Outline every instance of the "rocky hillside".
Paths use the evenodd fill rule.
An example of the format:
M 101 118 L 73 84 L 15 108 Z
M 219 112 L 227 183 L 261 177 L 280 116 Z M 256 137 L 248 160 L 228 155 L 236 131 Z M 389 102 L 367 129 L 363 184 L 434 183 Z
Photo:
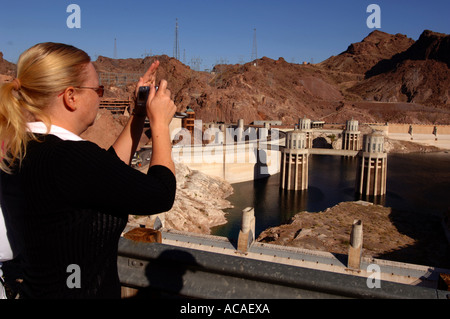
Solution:
M 388 102 L 399 102 L 416 103 L 447 110 L 450 108 L 450 35 L 437 33 L 427 30 L 420 36 L 419 40 L 412 45 L 406 50 L 393 56 L 389 59 L 385 59 L 381 60 L 369 70 L 365 74 L 366 79 L 348 90 L 351 93 L 357 95 L 365 100 Z
M 160 60 L 161 65 L 157 80 L 164 79 L 168 81 L 179 111 L 184 111 L 188 106 L 194 109 L 196 116 L 206 122 L 215 121 L 235 122 L 242 117 L 247 124 L 256 120 L 275 119 L 280 119 L 288 123 L 295 123 L 298 119 L 298 114 L 313 116 L 318 113 L 325 114 L 335 109 L 342 96 L 339 90 L 329 78 L 318 69 L 311 66 L 304 66 L 288 63 L 282 58 L 276 61 L 268 58 L 258 59 L 256 68 L 251 62 L 244 65 L 217 65 L 212 73 L 198 72 L 192 70 L 175 59 L 164 56 L 157 56 L 144 59 L 137 59 L 115 60 L 101 56 L 94 64 L 99 72 L 121 72 L 119 66 L 128 73 L 146 69 L 156 59 Z M 117 93 L 109 97 L 123 97 L 133 92 L 135 88 L 131 85 L 121 90 L 113 90 Z M 327 101 L 326 105 L 319 105 L 316 101 Z
M 381 61 L 390 59 L 395 55 L 405 51 L 416 42 L 415 41 L 402 34 L 393 35 L 376 30 L 375 30 L 359 43 L 354 43 L 349 46 L 347 50 L 336 56 L 331 57 L 318 65 L 331 71 L 337 71 L 355 74 L 359 74 L 363 75 Z
M 190 106 L 204 122 L 214 121 L 235 122 L 242 117 L 247 124 L 257 120 L 281 120 L 287 124 L 296 123 L 299 117 L 304 116 L 317 120 L 322 119 L 328 122 L 342 122 L 351 117 L 367 122 L 379 121 L 445 124 L 450 123 L 450 106 L 449 91 L 450 83 L 448 58 L 450 54 L 448 35 L 425 30 L 417 42 L 401 34 L 392 35 L 375 30 L 360 42 L 351 44 L 346 51 L 323 62 L 315 65 L 301 65 L 289 63 L 282 58 L 275 60 L 265 57 L 243 65 L 217 65 L 212 73 L 196 72 L 174 59 L 164 56 L 141 59 L 113 60 L 102 56 L 97 60 L 96 65 L 99 71 L 119 72 L 126 69 L 128 73 L 146 69 L 155 58 L 161 60 L 161 71 L 158 77 L 168 79 L 180 112 Z M 129 88 L 127 92 L 132 92 L 134 88 Z

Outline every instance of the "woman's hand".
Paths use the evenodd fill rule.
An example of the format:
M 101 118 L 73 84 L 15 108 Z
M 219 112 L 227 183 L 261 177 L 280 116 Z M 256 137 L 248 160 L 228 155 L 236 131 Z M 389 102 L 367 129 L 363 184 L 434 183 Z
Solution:
M 170 169 L 175 176 L 175 166 L 172 157 L 172 145 L 170 135 L 169 125 L 172 120 L 176 110 L 175 104 L 171 98 L 171 92 L 167 88 L 167 81 L 161 80 L 159 88 L 157 92 L 155 87 L 151 87 L 150 95 L 147 104 L 147 115 L 149 119 L 152 135 L 152 154 L 150 166 L 161 165 Z
M 146 107 L 147 107 L 147 113 L 152 131 L 160 127 L 168 127 L 171 122 L 176 111 L 176 107 L 171 97 L 171 93 L 169 89 L 167 89 L 167 80 L 161 80 L 159 88 L 156 92 L 156 88 L 152 85 L 150 92 Z
M 144 86 L 149 86 L 150 88 L 155 87 L 157 70 L 160 64 L 159 60 L 155 60 L 151 65 L 144 75 L 140 78 L 137 84 L 135 92 L 135 98 L 137 98 L 139 89 L 139 87 Z M 135 107 L 135 113 L 140 114 L 146 113 L 145 112 L 145 110 L 137 109 L 137 104 Z M 151 96 L 149 96 L 149 101 L 151 98 Z
M 143 132 L 145 121 L 145 115 L 148 113 L 145 105 L 139 107 L 135 104 L 134 115 L 130 119 L 113 145 L 113 146 L 118 157 L 124 162 L 129 165 L 136 151 Z M 136 98 L 140 86 L 150 86 L 155 92 L 156 75 L 160 62 L 155 60 L 144 75 L 140 79 L 135 90 Z M 154 93 L 149 99 L 150 100 L 155 95 Z

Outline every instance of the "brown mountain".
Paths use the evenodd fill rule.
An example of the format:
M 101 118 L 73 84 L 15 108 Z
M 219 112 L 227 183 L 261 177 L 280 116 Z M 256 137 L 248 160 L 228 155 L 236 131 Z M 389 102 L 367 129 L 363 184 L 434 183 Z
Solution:
M 113 60 L 109 58 L 101 57 L 94 63 L 99 72 L 120 72 L 127 73 L 138 72 L 143 73 L 156 58 L 161 62 L 157 81 L 164 78 L 169 82 L 169 88 L 173 93 L 179 111 L 183 111 L 190 106 L 204 122 L 214 121 L 235 122 L 239 119 L 243 118 L 247 124 L 257 120 L 278 119 L 288 123 L 294 123 L 298 120 L 299 114 L 313 117 L 318 115 L 322 116 L 334 111 L 342 97 L 340 91 L 333 81 L 322 71 L 312 66 L 306 66 L 287 63 L 284 59 L 274 60 L 265 57 L 256 61 L 257 67 L 250 63 L 242 65 L 219 65 L 210 73 L 194 71 L 175 59 L 164 56 L 158 56 L 142 59 Z M 135 90 L 132 82 L 127 88 L 115 91 L 116 95 L 128 95 Z
M 319 64 L 321 66 L 329 70 L 353 73 L 358 74 L 364 74 L 382 60 L 389 59 L 393 57 L 393 56 L 406 50 L 414 44 L 414 40 L 410 39 L 405 35 L 399 34 L 393 35 L 376 30 L 371 33 L 361 42 L 351 44 L 348 49 L 337 56 L 333 56 Z
M 192 86 L 196 87 L 203 85 L 207 85 L 208 81 L 211 76 L 207 73 L 194 71 L 177 60 L 166 55 L 147 57 L 143 59 L 138 58 L 136 59 L 113 59 L 106 57 L 100 56 L 93 63 L 100 75 L 104 72 L 109 72 L 121 74 L 125 73 L 131 76 L 126 88 L 115 89 L 106 93 L 115 97 L 126 98 L 134 92 L 136 81 L 144 73 L 156 59 L 160 61 L 160 68 L 158 69 L 157 82 L 159 83 L 161 79 L 167 80 L 169 85 L 169 89 L 175 94 L 184 88 Z
M 380 61 L 369 70 L 366 74 L 367 78 L 390 71 L 397 67 L 398 65 L 407 60 L 420 61 L 425 61 L 432 60 L 442 62 L 446 64 L 450 68 L 450 35 L 434 32 L 426 29 L 421 35 L 418 41 L 413 44 L 406 50 L 396 54 L 390 58 L 387 58 Z
M 159 76 L 168 80 L 180 112 L 190 106 L 204 122 L 214 121 L 235 122 L 242 117 L 247 124 L 257 120 L 281 120 L 287 124 L 293 124 L 301 117 L 306 116 L 316 120 L 323 119 L 329 122 L 344 122 L 349 116 L 364 121 L 392 121 L 399 122 L 410 121 L 418 123 L 450 123 L 450 111 L 448 107 L 448 44 L 448 36 L 429 31 L 425 31 L 417 42 L 401 34 L 392 35 L 379 31 L 373 31 L 361 42 L 351 44 L 346 51 L 323 62 L 316 65 L 301 65 L 288 63 L 282 58 L 275 60 L 265 57 L 256 61 L 256 66 L 252 63 L 241 65 L 217 65 L 212 73 L 198 72 L 192 70 L 175 59 L 163 56 L 141 59 L 116 60 L 100 57 L 96 63 L 99 70 L 117 72 L 124 69 L 128 72 L 143 72 L 155 58 L 161 61 Z M 131 87 L 126 91 L 133 92 L 135 87 Z
M 415 103 L 447 110 L 450 110 L 450 35 L 438 33 L 426 30 L 414 44 L 405 51 L 395 55 L 391 58 L 382 60 L 365 73 L 367 78 L 348 90 L 349 93 L 359 96 L 364 100 L 387 102 L 402 102 Z
M 216 69 L 205 90 L 201 92 L 199 97 L 193 97 L 183 90 L 178 95 L 198 112 L 200 117 L 206 121 L 214 120 L 235 122 L 241 118 L 247 123 L 259 120 L 281 120 L 285 123 L 294 123 L 298 121 L 299 116 L 315 117 L 324 115 L 335 110 L 342 96 L 337 86 L 325 73 L 315 67 L 287 63 L 283 58 L 276 60 L 265 57 L 256 61 L 256 66 L 252 63 L 241 65 L 222 66 Z

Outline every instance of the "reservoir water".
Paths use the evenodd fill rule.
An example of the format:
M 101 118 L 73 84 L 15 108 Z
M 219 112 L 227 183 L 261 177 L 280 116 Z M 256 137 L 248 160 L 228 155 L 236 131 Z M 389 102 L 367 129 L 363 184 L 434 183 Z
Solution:
M 349 158 L 338 156 L 311 155 L 309 162 L 309 187 L 307 191 L 300 192 L 280 190 L 279 183 L 280 175 L 276 174 L 265 179 L 241 183 L 233 185 L 234 193 L 227 199 L 233 204 L 234 208 L 226 210 L 228 223 L 214 228 L 211 234 L 237 239 L 241 224 L 242 210 L 248 207 L 254 207 L 256 220 L 256 238 L 263 231 L 271 227 L 278 226 L 287 222 L 297 213 L 302 211 L 319 212 L 345 201 L 354 201 L 359 199 L 355 194 L 355 184 L 357 165 L 357 158 Z M 387 193 L 381 202 L 384 206 L 420 214 L 431 214 L 440 216 L 450 208 L 450 153 L 446 152 L 436 153 L 389 154 L 387 165 Z

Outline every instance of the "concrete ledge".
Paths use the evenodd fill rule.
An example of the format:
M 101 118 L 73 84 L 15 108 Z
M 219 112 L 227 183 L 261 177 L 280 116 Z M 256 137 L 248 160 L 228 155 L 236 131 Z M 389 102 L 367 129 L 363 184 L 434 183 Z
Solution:
M 381 280 L 416 286 L 429 287 L 436 288 L 439 278 L 439 274 L 444 273 L 450 274 L 450 270 L 426 266 L 362 257 L 361 266 L 359 270 L 349 269 L 347 266 L 347 255 L 333 253 L 287 246 L 283 246 L 264 243 L 254 242 L 244 255 L 237 251 L 237 243 L 225 237 L 208 235 L 202 235 L 179 231 L 169 230 L 162 230 L 162 243 L 175 246 L 215 253 L 217 253 L 245 258 L 319 270 L 335 273 L 344 274 L 367 278 L 372 273 L 367 271 L 369 265 L 375 264 L 380 267 L 381 275 Z

